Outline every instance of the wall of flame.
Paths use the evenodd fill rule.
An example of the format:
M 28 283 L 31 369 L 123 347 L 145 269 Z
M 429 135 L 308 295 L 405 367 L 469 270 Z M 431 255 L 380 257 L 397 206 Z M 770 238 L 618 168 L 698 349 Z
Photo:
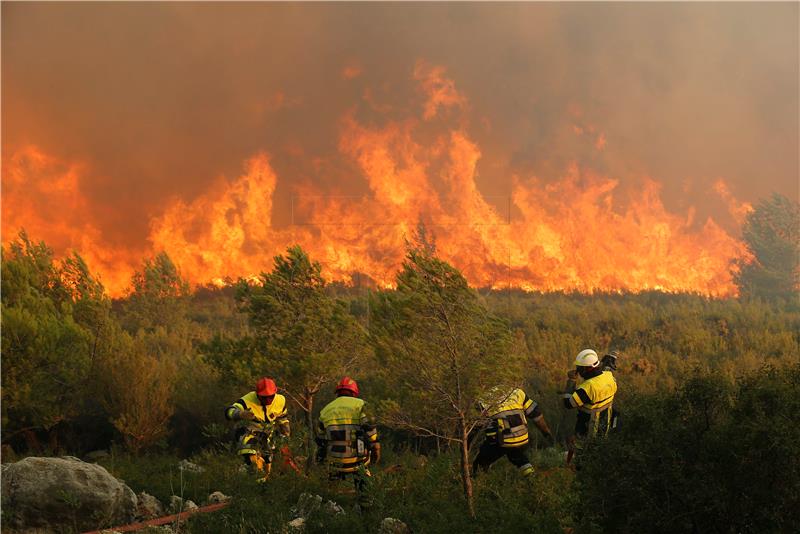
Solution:
M 292 185 L 288 224 L 275 223 L 276 191 L 281 179 L 274 167 L 268 147 L 247 158 L 238 177 L 222 177 L 192 198 L 174 197 L 148 219 L 149 237 L 146 243 L 118 244 L 104 239 L 104 228 L 92 224 L 92 210 L 115 210 L 113 205 L 94 205 L 82 191 L 82 177 L 92 163 L 63 160 L 31 145 L 4 156 L 2 218 L 4 244 L 23 226 L 33 239 L 43 239 L 60 254 L 77 249 L 101 278 L 111 295 L 124 295 L 132 274 L 144 257 L 164 249 L 191 282 L 224 284 L 226 279 L 253 276 L 271 268 L 272 257 L 298 242 L 323 264 L 326 278 L 354 284 L 369 282 L 389 288 L 403 260 L 406 242 L 421 222 L 434 234 L 439 255 L 461 269 L 473 286 L 551 291 L 691 291 L 713 296 L 735 295 L 730 263 L 748 253 L 742 242 L 710 218 L 697 222 L 692 206 L 683 213 L 670 212 L 661 200 L 661 185 L 654 177 L 637 177 L 634 188 L 620 189 L 620 180 L 574 163 L 564 169 L 559 180 L 542 181 L 534 175 L 512 175 L 510 196 L 484 195 L 476 178 L 482 149 L 470 134 L 470 103 L 443 66 L 419 60 L 409 76 L 417 91 L 405 117 L 389 112 L 383 121 L 362 120 L 354 107 L 339 118 L 337 158 L 345 160 L 367 181 L 367 194 L 345 195 L 307 180 Z M 719 179 L 708 193 L 724 201 L 735 221 L 741 222 L 752 207 L 737 200 L 724 180 Z M 596 126 L 573 126 L 575 136 L 587 136 L 595 150 L 603 151 L 608 140 Z M 360 68 L 350 65 L 342 71 L 342 79 L 358 78 Z M 384 112 L 367 92 L 363 97 L 374 113 Z

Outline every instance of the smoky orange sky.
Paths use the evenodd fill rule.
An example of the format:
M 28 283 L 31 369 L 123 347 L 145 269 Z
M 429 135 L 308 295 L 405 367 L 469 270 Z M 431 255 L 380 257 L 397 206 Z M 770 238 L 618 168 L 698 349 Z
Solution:
M 582 291 L 659 289 L 733 295 L 729 262 L 745 254 L 739 228 L 751 205 L 774 191 L 798 199 L 798 7 L 798 3 L 452 3 L 377 4 L 357 3 L 6 3 L 2 3 L 2 240 L 7 244 L 21 227 L 62 254 L 78 249 L 114 296 L 123 294 L 132 273 L 146 257 L 165 249 L 193 283 L 252 275 L 271 267 L 271 257 L 298 242 L 322 263 L 326 277 L 350 282 L 358 272 L 388 286 L 403 257 L 404 241 L 421 221 L 433 230 L 441 255 L 458 266 L 475 286 Z

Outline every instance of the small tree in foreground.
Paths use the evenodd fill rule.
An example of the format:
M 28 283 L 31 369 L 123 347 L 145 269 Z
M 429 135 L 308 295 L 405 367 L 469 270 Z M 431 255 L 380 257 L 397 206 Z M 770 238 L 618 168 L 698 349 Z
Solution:
M 22 432 L 34 447 L 39 446 L 33 430 L 47 430 L 53 451 L 58 448 L 58 426 L 80 415 L 86 406 L 84 392 L 88 381 L 97 343 L 97 331 L 108 313 L 109 303 L 103 292 L 102 286 L 90 272 L 82 258 L 76 252 L 60 262 L 54 259 L 52 250 L 43 242 L 31 241 L 24 230 L 2 250 L 1 296 L 2 324 L 2 421 L 5 439 Z
M 177 377 L 177 367 L 172 354 L 157 354 L 153 347 L 153 340 L 142 333 L 134 339 L 115 325 L 106 335 L 108 341 L 98 362 L 98 396 L 100 403 L 107 413 L 112 424 L 122 436 L 127 447 L 135 454 L 153 445 L 167 435 L 169 422 L 175 410 L 173 394 Z
M 497 386 L 510 386 L 520 379 L 523 358 L 513 349 L 513 338 L 506 324 L 489 313 L 476 292 L 457 269 L 435 257 L 433 247 L 423 242 L 409 250 L 402 269 L 397 276 L 397 290 L 375 296 L 371 326 L 379 356 L 394 386 L 392 398 L 382 404 L 382 416 L 388 424 L 411 431 L 421 436 L 437 437 L 459 447 L 462 485 L 470 514 L 474 517 L 473 491 L 469 460 L 471 444 L 467 436 L 485 421 L 476 408 L 478 402 L 485 399 L 486 392 Z
M 241 284 L 239 297 L 254 329 L 253 338 L 247 343 L 252 351 L 243 373 L 242 363 L 234 364 L 240 372 L 239 378 L 254 383 L 255 377 L 270 373 L 278 377 L 279 384 L 304 412 L 308 431 L 307 441 L 309 466 L 313 460 L 314 422 L 313 418 L 314 398 L 323 386 L 349 371 L 367 351 L 366 336 L 363 329 L 350 314 L 345 303 L 326 294 L 320 263 L 310 261 L 308 255 L 298 246 L 288 248 L 287 255 L 275 257 L 275 269 L 271 272 L 261 274 L 261 285 Z

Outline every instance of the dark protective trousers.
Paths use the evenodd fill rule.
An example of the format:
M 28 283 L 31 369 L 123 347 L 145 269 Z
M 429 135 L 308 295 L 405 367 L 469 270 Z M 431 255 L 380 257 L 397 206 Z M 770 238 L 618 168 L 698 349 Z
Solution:
M 478 470 L 488 470 L 489 467 L 503 456 L 506 456 L 512 464 L 518 468 L 522 474 L 526 476 L 533 473 L 533 468 L 528 457 L 528 444 L 518 447 L 500 447 L 486 439 L 481 446 L 478 454 L 473 463 L 473 473 L 477 474 Z
M 348 473 L 333 471 L 329 472 L 329 479 L 332 481 L 343 481 L 349 478 L 352 478 L 357 495 L 359 504 L 362 509 L 366 509 L 372 505 L 372 487 L 371 474 L 368 468 L 361 464 L 356 471 Z

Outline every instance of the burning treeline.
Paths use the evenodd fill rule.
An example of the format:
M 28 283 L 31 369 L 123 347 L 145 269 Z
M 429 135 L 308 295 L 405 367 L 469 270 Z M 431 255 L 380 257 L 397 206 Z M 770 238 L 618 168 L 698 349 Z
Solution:
M 618 180 L 573 163 L 558 180 L 545 182 L 535 176 L 513 175 L 511 194 L 504 198 L 485 197 L 478 188 L 476 169 L 483 152 L 469 133 L 470 105 L 443 68 L 419 61 L 410 76 L 420 98 L 410 103 L 412 112 L 404 118 L 388 118 L 376 124 L 361 120 L 353 107 L 340 118 L 338 156 L 355 166 L 366 181 L 370 192 L 359 196 L 344 196 L 308 181 L 292 190 L 291 224 L 272 225 L 276 188 L 281 178 L 271 163 L 270 146 L 246 159 L 240 177 L 223 178 L 197 197 L 172 199 L 161 212 L 149 217 L 149 243 L 132 243 L 126 247 L 109 245 L 89 215 L 94 210 L 114 210 L 113 206 L 93 206 L 81 190 L 81 177 L 88 163 L 63 161 L 31 146 L 3 158 L 3 240 L 8 243 L 23 226 L 33 239 L 42 239 L 61 253 L 76 249 L 102 280 L 111 295 L 122 295 L 143 258 L 164 249 L 189 281 L 199 284 L 251 276 L 269 268 L 272 257 L 297 242 L 323 265 L 326 278 L 354 284 L 362 273 L 381 286 L 389 286 L 403 259 L 406 241 L 421 222 L 434 234 L 439 255 L 462 270 L 473 286 L 532 290 L 621 291 L 659 290 L 697 292 L 713 296 L 734 295 L 730 262 L 747 254 L 745 245 L 710 218 L 696 222 L 692 207 L 685 213 L 670 212 L 661 201 L 659 181 L 642 177 L 636 190 L 621 191 Z M 720 197 L 739 221 L 751 208 L 735 199 L 722 180 L 709 193 Z M 602 133 L 575 126 L 575 135 L 591 135 L 594 150 L 603 150 L 607 141 Z M 374 112 L 382 111 L 366 92 L 364 99 Z M 358 77 L 358 70 L 346 69 L 343 77 Z

